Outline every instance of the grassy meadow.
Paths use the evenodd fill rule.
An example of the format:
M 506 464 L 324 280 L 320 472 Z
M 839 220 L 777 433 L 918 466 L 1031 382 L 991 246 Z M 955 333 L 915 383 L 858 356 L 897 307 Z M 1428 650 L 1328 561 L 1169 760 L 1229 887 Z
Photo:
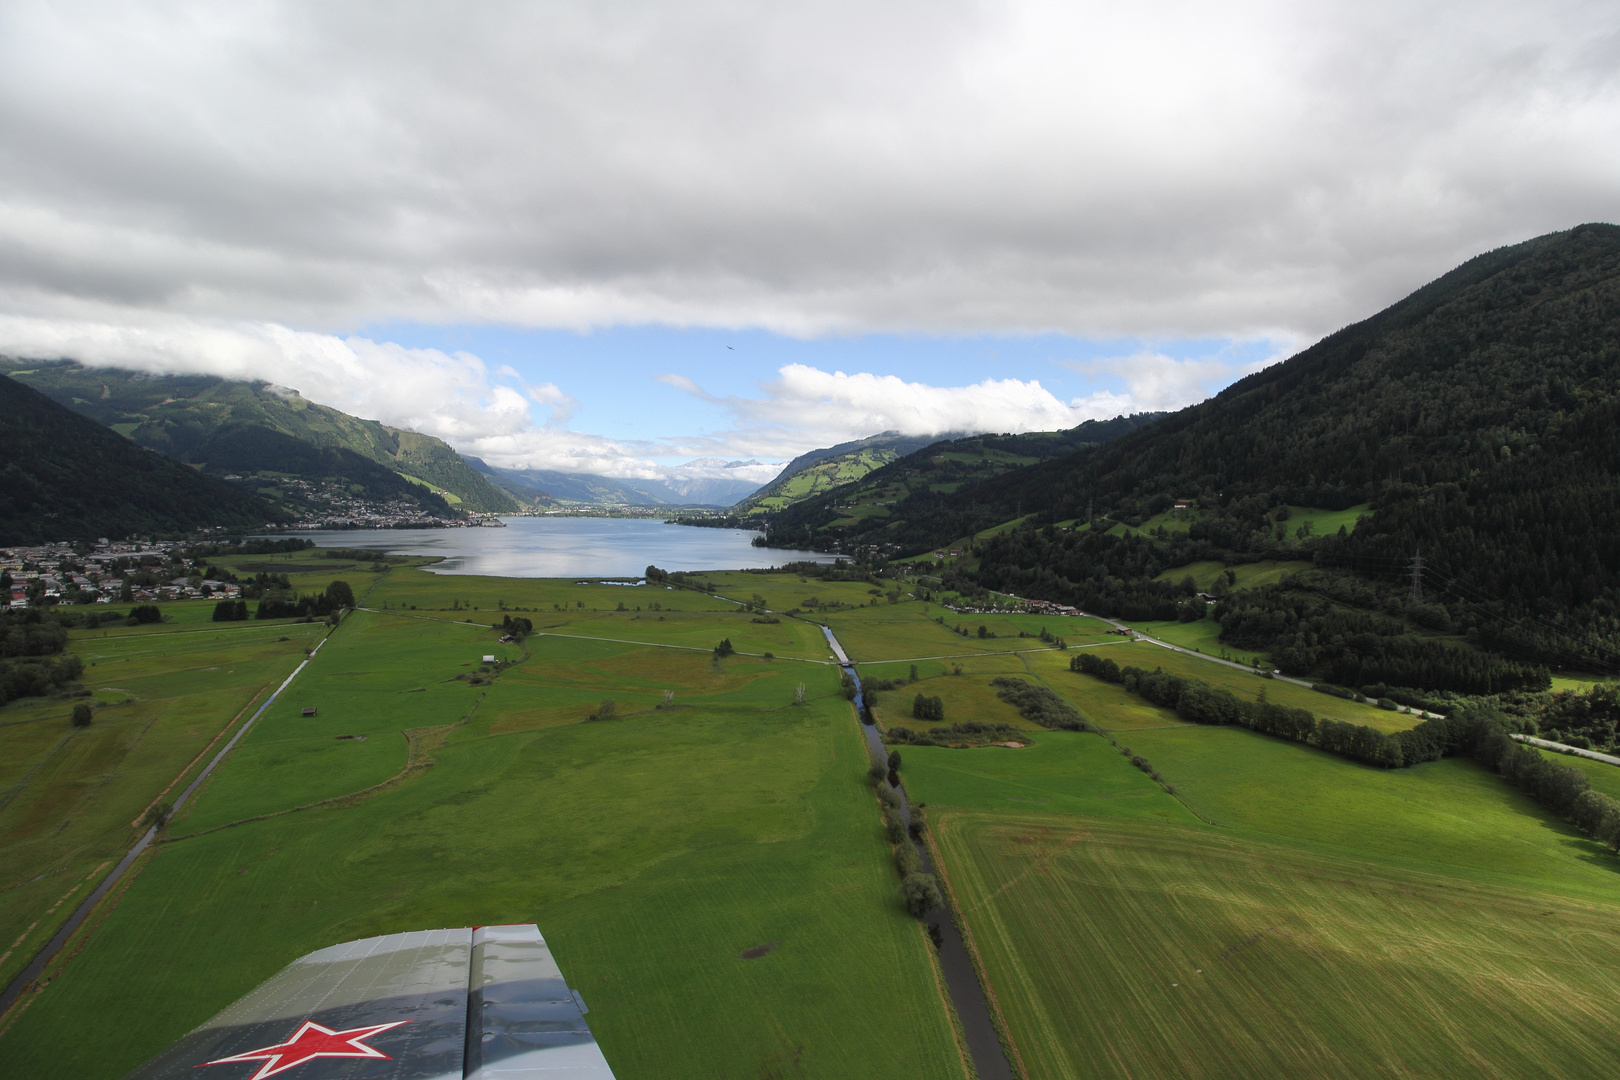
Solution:
M 84 686 L 91 691 L 93 721 L 87 729 L 71 727 L 70 712 L 79 699 L 21 699 L 0 709 L 0 942 L 0 979 L 8 980 L 27 963 L 142 831 L 140 820 L 151 805 L 173 797 L 206 760 L 203 752 L 286 677 L 323 636 L 326 626 L 281 621 L 211 624 L 212 602 L 162 604 L 167 623 L 71 631 L 69 649 L 85 662 Z
M 1068 671 L 1076 647 L 1389 732 L 1416 720 L 1111 634 L 1099 619 L 959 614 L 866 584 L 737 571 L 697 575 L 716 590 L 439 575 L 398 563 L 385 573 L 304 552 L 242 561 L 288 564 L 305 590 L 348 579 L 363 601 L 63 954 L 44 990 L 0 1025 L 0 1076 L 116 1078 L 302 954 L 344 939 L 424 927 L 535 920 L 590 1007 L 590 1025 L 619 1077 L 963 1077 L 965 1072 L 923 928 L 903 911 L 859 732 L 817 621 L 826 621 L 865 677 L 903 683 L 875 694 L 879 725 L 930 726 L 909 716 L 915 693 L 942 698 L 947 721 L 1009 722 L 1032 739 L 1026 748 L 901 747 L 904 775 L 1023 1077 L 1603 1076 L 1620 1047 L 1610 1015 L 1620 984 L 1620 861 L 1472 762 L 1452 759 L 1386 772 L 1241 729 L 1198 727 L 1098 679 Z M 168 624 L 73 634 L 101 709 L 88 733 L 67 729 L 67 702 L 24 702 L 0 712 L 0 849 L 7 857 L 0 920 L 16 969 L 98 864 L 130 843 L 138 816 L 267 685 L 280 680 L 328 628 L 319 624 L 208 624 L 209 605 L 179 605 Z M 999 675 L 1043 683 L 1103 733 L 1038 729 L 995 695 Z M 1597 787 L 1620 797 L 1620 767 L 1549 754 L 1588 773 Z M 529 617 L 536 631 L 519 645 L 497 641 L 503 613 Z M 1202 624 L 1169 624 L 1154 636 L 1205 634 Z M 1040 641 L 1042 629 L 1067 639 L 1067 651 Z
M 1337 1077 L 1594 1077 L 1608 1073 L 1620 1044 L 1610 1013 L 1620 986 L 1620 943 L 1610 902 L 1403 871 L 1344 855 L 1323 856 L 1217 829 L 1164 822 L 1005 811 L 958 810 L 934 816 L 934 838 L 1025 1074 L 1031 1078 L 1332 1076 Z
M 1387 772 L 1240 729 L 1191 726 L 1113 685 L 1067 671 L 1071 651 L 973 658 L 996 669 L 951 676 L 920 668 L 916 690 L 945 697 L 947 719 L 1009 720 L 987 683 L 998 672 L 1047 684 L 1108 735 L 1035 730 L 1026 749 L 901 747 L 907 790 L 927 810 L 933 846 L 1023 1072 L 1031 1078 L 1111 1076 L 1587 1076 L 1600 1074 L 1620 1044 L 1604 1016 L 1620 981 L 1620 861 L 1472 761 L 1448 760 Z M 1415 720 L 1141 643 L 1114 641 L 1100 647 L 1118 661 L 1201 679 L 1252 700 L 1258 696 L 1391 732 Z M 1605 791 L 1620 769 L 1588 761 L 1586 770 Z M 862 664 L 868 676 L 904 677 L 905 664 Z M 1132 765 L 1128 754 L 1146 759 L 1164 784 Z M 909 702 L 910 685 L 882 696 Z
M 390 572 L 252 731 L 56 965 L 50 982 L 0 1033 L 0 1075 L 119 1077 L 299 955 L 337 941 L 414 928 L 536 920 L 589 1008 L 592 1027 L 619 1077 L 963 1076 L 963 1067 L 922 927 L 903 910 L 876 801 L 865 781 L 866 753 L 833 665 L 741 655 L 717 662 L 708 650 L 721 636 L 789 632 L 788 648 L 821 638 L 810 624 L 750 624 L 731 603 L 675 592 L 664 622 L 617 613 L 621 586 L 447 578 L 401 569 Z M 636 638 L 705 647 L 662 647 L 538 633 L 519 646 L 498 644 L 488 608 L 532 607 L 537 625 L 558 619 L 565 598 L 586 628 L 633 627 Z M 616 717 L 586 722 L 611 697 Z M 485 671 L 486 653 L 510 663 Z M 157 1013 L 130 1003 L 161 1000 Z

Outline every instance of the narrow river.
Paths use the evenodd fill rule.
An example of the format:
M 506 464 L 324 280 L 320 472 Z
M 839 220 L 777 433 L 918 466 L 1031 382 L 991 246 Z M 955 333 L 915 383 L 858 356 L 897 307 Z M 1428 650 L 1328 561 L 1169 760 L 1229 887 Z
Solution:
M 928 915 L 926 923 L 934 929 L 944 978 L 980 1080 L 1012 1080 L 1014 1075 L 992 1021 L 988 1001 L 974 969 L 958 927 L 947 909 L 938 909 Z M 829 627 L 821 627 L 842 669 L 855 680 L 856 692 L 854 703 L 857 717 L 864 713 L 864 696 L 858 672 Z M 873 760 L 886 762 L 888 752 L 875 725 L 859 723 Z M 899 798 L 899 811 L 909 828 L 912 812 L 903 786 L 892 789 Z M 928 847 L 914 843 L 924 873 L 934 873 Z

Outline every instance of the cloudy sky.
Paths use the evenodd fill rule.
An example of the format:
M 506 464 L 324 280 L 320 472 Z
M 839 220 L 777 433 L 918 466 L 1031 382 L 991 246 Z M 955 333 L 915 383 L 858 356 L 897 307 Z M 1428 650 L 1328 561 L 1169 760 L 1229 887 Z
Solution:
M 643 476 L 695 455 L 779 461 L 803 450 L 878 431 L 1046 430 L 1124 411 L 1182 406 L 1386 304 L 1482 250 L 1593 220 L 1620 220 L 1620 6 L 1609 3 L 951 3 L 355 3 L 8 3 L 0 6 L 0 353 L 269 379 L 356 414 L 429 432 L 500 464 Z

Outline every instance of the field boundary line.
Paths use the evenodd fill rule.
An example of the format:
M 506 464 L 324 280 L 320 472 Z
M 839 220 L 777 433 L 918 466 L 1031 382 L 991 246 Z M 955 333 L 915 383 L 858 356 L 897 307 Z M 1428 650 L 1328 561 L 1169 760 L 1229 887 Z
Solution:
M 208 835 L 232 828 L 322 807 L 357 802 L 397 785 L 415 774 L 423 772 L 436 763 L 427 753 L 443 744 L 443 738 L 431 745 L 426 745 L 433 735 L 447 736 L 449 730 L 464 722 L 472 714 L 470 709 L 468 714 L 460 720 L 449 724 L 404 730 L 400 732 L 407 738 L 407 763 L 401 770 L 392 776 L 367 788 L 301 805 L 241 819 L 183 835 L 166 837 L 156 842 L 160 844 L 175 843 Z

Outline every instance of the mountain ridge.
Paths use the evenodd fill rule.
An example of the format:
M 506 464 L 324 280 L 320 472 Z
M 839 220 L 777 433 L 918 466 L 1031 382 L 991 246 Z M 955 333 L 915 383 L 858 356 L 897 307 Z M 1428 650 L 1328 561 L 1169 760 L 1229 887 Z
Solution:
M 281 516 L 260 499 L 130 441 L 15 379 L 0 377 L 0 544 L 24 544 L 192 531 L 206 526 L 257 530 Z
M 140 444 L 181 461 L 193 462 L 200 446 L 227 426 L 255 425 L 326 450 L 343 449 L 452 497 L 465 510 L 489 513 L 516 510 L 517 503 L 497 489 L 440 439 L 357 417 L 303 398 L 297 390 L 264 381 L 233 380 L 211 375 L 156 375 L 114 367 L 90 367 L 71 360 L 33 361 L 7 360 L 13 376 L 61 404 L 95 420 Z

